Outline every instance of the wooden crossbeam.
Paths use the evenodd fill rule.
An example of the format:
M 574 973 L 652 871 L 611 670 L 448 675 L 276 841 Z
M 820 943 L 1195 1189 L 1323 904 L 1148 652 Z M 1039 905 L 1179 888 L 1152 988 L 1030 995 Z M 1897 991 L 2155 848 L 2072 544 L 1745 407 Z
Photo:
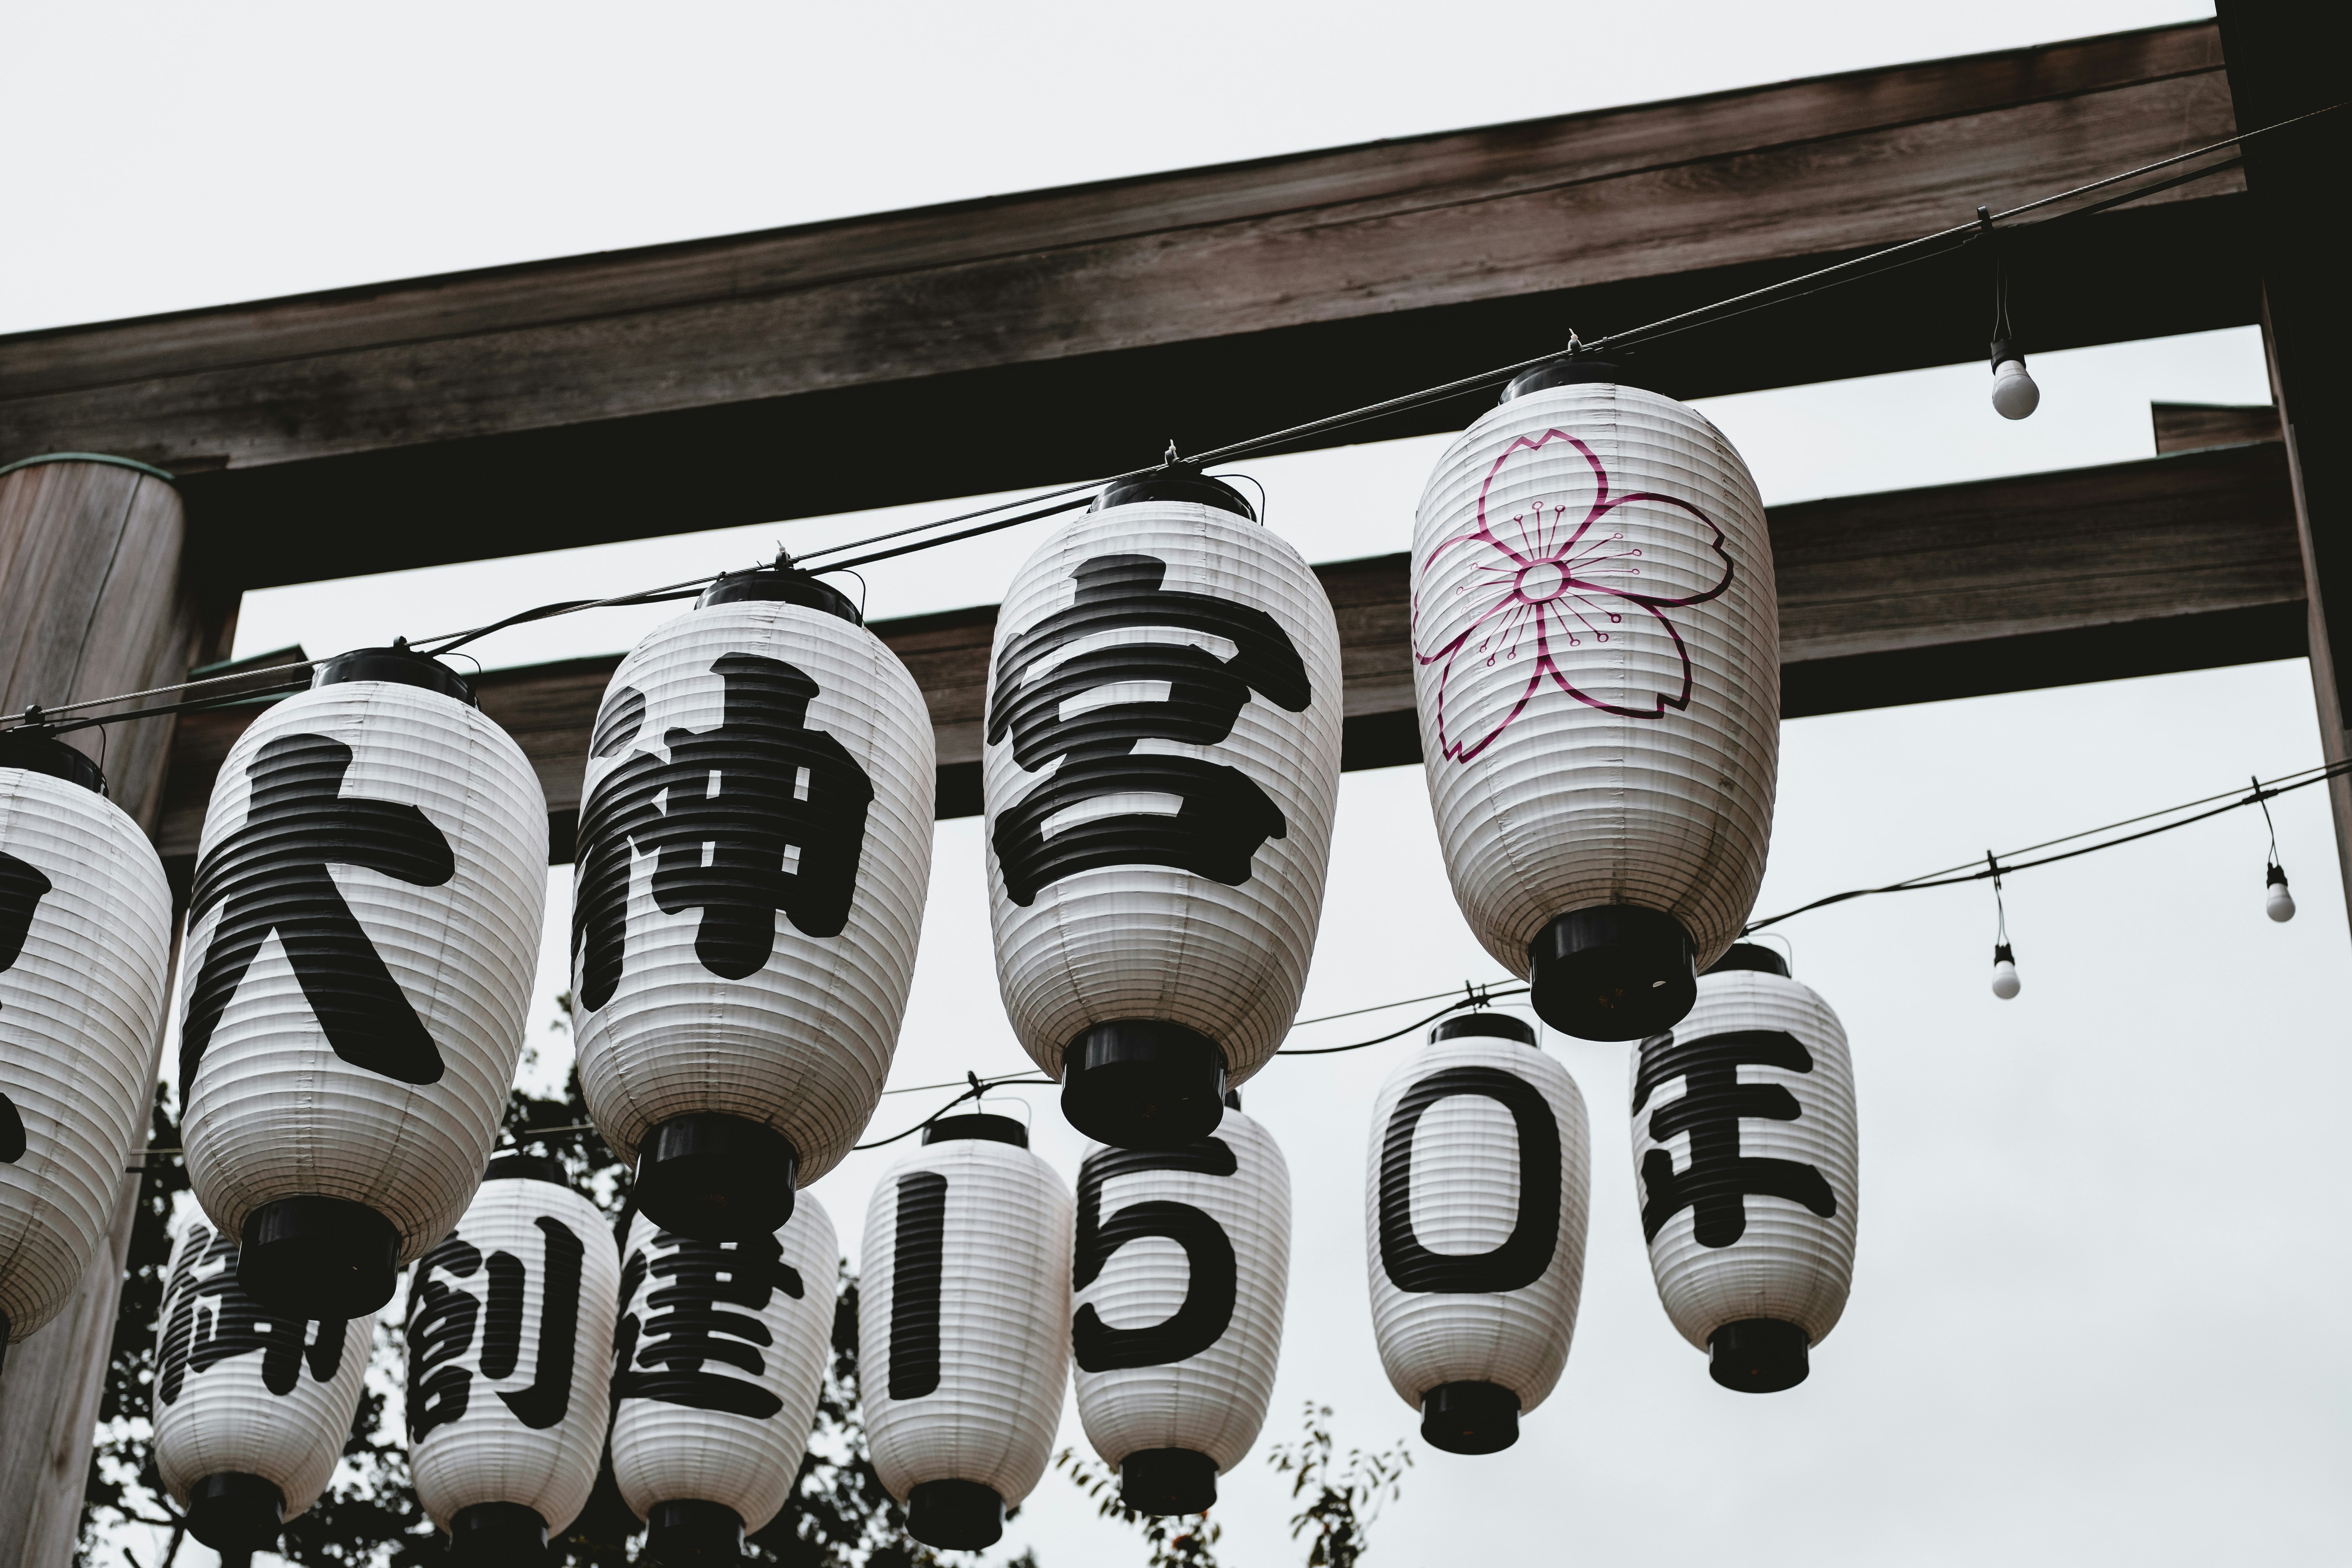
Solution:
M 1782 621 L 1784 715 L 1793 717 L 2290 657 L 2303 652 L 2302 564 L 2282 445 L 2271 440 L 2090 468 L 1800 504 L 1769 511 Z M 1346 722 L 1344 765 L 1352 770 L 1417 763 L 1407 557 L 1398 554 L 1319 566 L 1341 633 Z M 979 768 L 995 605 L 873 624 L 915 674 L 929 706 L 940 763 L 939 814 L 966 816 L 982 809 Z M 557 861 L 569 859 L 590 730 L 616 656 L 493 671 L 478 681 L 483 708 L 523 745 L 548 795 Z M 258 709 L 247 707 L 180 719 L 156 839 L 167 860 L 188 866 L 222 757 Z
M 2198 24 L 754 234 L 0 338 L 0 458 L 63 447 L 146 457 L 184 475 L 200 563 L 229 587 L 250 587 L 1080 479 L 1150 462 L 1171 436 L 1189 451 L 1303 421 L 1687 308 L 2229 135 L 2235 122 L 2214 26 Z M 2252 322 L 2259 311 L 2232 174 L 2014 243 L 2020 329 L 2034 351 Z M 1990 284 L 1982 254 L 1967 251 L 1645 350 L 1643 378 L 1683 397 L 1965 361 L 1984 353 Z M 1331 437 L 1349 441 L 1463 426 L 1480 398 Z

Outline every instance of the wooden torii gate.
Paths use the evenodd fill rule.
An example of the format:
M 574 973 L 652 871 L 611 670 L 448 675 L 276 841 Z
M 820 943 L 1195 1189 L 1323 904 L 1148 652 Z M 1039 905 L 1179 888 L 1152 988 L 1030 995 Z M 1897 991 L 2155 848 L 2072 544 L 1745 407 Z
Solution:
M 1790 276 L 2329 103 L 2347 23 L 2313 8 L 2225 0 L 2221 19 L 1675 100 L 752 234 L 0 338 L 0 461 L 59 452 L 110 455 L 0 470 L 0 711 L 170 683 L 226 651 L 241 592 L 268 585 L 1080 479 L 1147 463 L 1171 432 L 1191 451 L 1463 375 Z M 2285 417 L 2175 411 L 2144 462 L 1774 509 L 1789 716 L 2312 654 L 2328 761 L 2347 757 L 2352 637 L 2352 457 L 2341 440 L 2347 310 L 2326 224 L 2352 141 L 2352 112 L 2247 150 L 2243 167 L 2036 235 L 2018 261 L 2020 323 L 2032 352 L 2262 322 Z M 1689 397 L 1982 359 L 1988 287 L 1981 258 L 1961 254 L 1658 343 L 1640 359 L 1653 385 Z M 58 1568 L 68 1562 L 137 1186 L 127 1180 L 113 1243 L 64 1316 L 14 1351 L 0 1383 L 0 1568 Z M 1415 761 L 1402 557 L 1323 567 L 1346 642 L 1348 767 Z M 108 759 L 119 798 L 149 828 L 184 890 L 214 773 L 250 710 L 132 726 Z M 979 731 L 992 606 L 877 625 L 922 680 L 939 737 L 942 816 L 977 811 Z M 589 722 L 611 659 L 493 672 L 481 695 L 537 763 L 567 859 Z M 1330 437 L 1352 442 L 1460 427 L 1478 411 L 1475 398 Z M 2352 784 L 2332 787 L 2340 848 L 2352 843 Z

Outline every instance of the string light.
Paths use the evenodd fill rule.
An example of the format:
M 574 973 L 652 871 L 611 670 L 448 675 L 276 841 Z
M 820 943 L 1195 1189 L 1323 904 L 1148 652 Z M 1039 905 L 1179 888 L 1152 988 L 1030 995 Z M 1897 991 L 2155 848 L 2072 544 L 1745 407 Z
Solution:
M 2023 353 L 2014 346 L 2015 332 L 2010 319 L 2007 266 L 2000 237 L 1987 206 L 1978 206 L 1979 222 L 1990 251 L 1994 297 L 1994 310 L 1990 357 L 1995 381 L 1991 395 L 1992 406 L 2002 417 L 2014 421 L 2029 417 L 2039 405 L 2039 388 L 2026 370 Z
M 1997 907 L 1997 933 L 1990 990 L 1996 997 L 2004 1001 L 2016 998 L 2022 987 L 2007 932 L 2000 867 L 1990 850 L 1986 854 Z
M 2268 809 L 2267 798 L 2263 795 L 2260 781 L 2255 779 L 2255 796 L 2260 800 L 2269 837 L 2266 871 L 2265 912 L 2273 922 L 2284 923 L 2293 919 L 2296 911 L 2295 902 L 2288 888 L 2288 879 L 2279 860 L 2274 823 Z

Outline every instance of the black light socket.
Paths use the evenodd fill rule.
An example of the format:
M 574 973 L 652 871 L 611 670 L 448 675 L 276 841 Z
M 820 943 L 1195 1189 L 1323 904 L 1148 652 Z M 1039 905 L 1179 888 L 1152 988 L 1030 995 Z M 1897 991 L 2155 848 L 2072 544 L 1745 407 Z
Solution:
M 1130 1451 L 1119 1466 L 1120 1501 L 1137 1512 L 1154 1515 L 1181 1515 L 1203 1513 L 1216 1502 L 1218 1472 L 1215 1462 L 1205 1454 L 1183 1448 L 1165 1447 Z
M 391 1299 L 396 1285 L 400 1237 L 392 1222 L 364 1204 L 309 1194 L 274 1201 L 253 1210 L 242 1229 L 236 1281 L 248 1296 L 267 1309 L 311 1321 L 348 1321 L 374 1312 Z
M 220 1472 L 204 1478 L 192 1489 L 186 1510 L 189 1531 L 198 1541 L 224 1554 L 267 1550 L 276 1544 L 282 1523 L 284 1499 L 278 1486 L 258 1476 L 241 1472 Z
M 958 1479 L 940 1479 L 918 1484 L 910 1490 L 907 1509 L 907 1531 L 917 1541 L 939 1550 L 978 1551 L 995 1544 L 1003 1536 L 1004 1511 L 1002 1495 L 983 1484 Z
M 1518 1439 L 1519 1397 L 1513 1392 L 1492 1383 L 1467 1381 L 1439 1384 L 1423 1394 L 1422 1436 L 1432 1446 L 1444 1451 L 1473 1456 L 1496 1453 L 1512 1447 Z
M 1222 1050 L 1204 1035 L 1165 1020 L 1124 1020 L 1097 1025 L 1079 1036 L 1065 1051 L 1061 1107 L 1071 1126 L 1106 1144 L 1130 1150 L 1180 1149 L 1213 1133 L 1223 1118 L 1225 1067 Z
M 1635 1040 L 1665 1031 L 1685 1016 L 1696 999 L 1696 953 L 1689 933 L 1674 916 L 1639 905 L 1604 905 L 1573 911 L 1553 920 L 1530 944 L 1530 1003 L 1546 1023 L 1579 1038 L 1598 1041 Z
M 513 1502 L 495 1501 L 472 1505 L 458 1510 L 452 1518 L 449 1530 L 449 1551 L 452 1561 L 469 1568 L 499 1568 L 504 1564 L 543 1563 L 547 1553 L 547 1528 L 542 1517 L 528 1506 Z
M 787 1139 L 763 1124 L 723 1113 L 703 1111 L 659 1122 L 641 1142 L 634 1193 L 639 1209 L 665 1230 L 697 1240 L 749 1240 L 772 1234 L 791 1218 L 794 1206 L 799 1156 Z
M 356 681 L 372 681 L 407 685 L 432 690 L 474 708 L 479 705 L 470 682 L 432 657 L 415 652 L 404 645 L 353 649 L 321 662 L 313 677 L 313 689 Z
M 743 1555 L 744 1531 L 740 1517 L 725 1505 L 703 1500 L 680 1500 L 658 1503 L 648 1512 L 647 1554 L 664 1568 L 687 1568 L 706 1563 L 739 1562 Z
M 1767 1394 L 1784 1391 L 1804 1382 L 1809 1373 L 1809 1338 L 1798 1326 L 1775 1320 L 1753 1319 L 1727 1323 L 1710 1335 L 1709 1376 L 1721 1386 L 1743 1393 Z

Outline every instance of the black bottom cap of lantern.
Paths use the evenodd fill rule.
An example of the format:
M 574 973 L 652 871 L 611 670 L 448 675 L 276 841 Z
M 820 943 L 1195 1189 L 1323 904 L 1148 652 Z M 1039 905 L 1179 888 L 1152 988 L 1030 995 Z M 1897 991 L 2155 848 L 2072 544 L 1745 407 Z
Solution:
M 1531 943 L 1530 1003 L 1545 1023 L 1580 1038 L 1596 1041 L 1637 1040 L 1667 1030 L 1687 1015 L 1696 1000 L 1695 950 L 1689 935 L 1673 915 L 1637 906 L 1607 904 L 1557 917 Z
M 457 1511 L 451 1520 L 449 1551 L 452 1562 L 479 1568 L 495 1568 L 498 1563 L 544 1562 L 547 1545 L 547 1527 L 536 1510 L 519 1503 L 499 1501 L 471 1505 Z
M 1717 1329 L 1710 1337 L 1710 1377 L 1721 1386 L 1743 1393 L 1767 1394 L 1784 1391 L 1804 1382 L 1809 1374 L 1809 1339 L 1801 1329 L 1784 1321 L 1759 1319 L 1735 1321 Z
M 1510 1390 L 1491 1383 L 1465 1381 L 1439 1384 L 1423 1394 L 1422 1436 L 1433 1447 L 1451 1453 L 1476 1456 L 1499 1452 L 1515 1445 L 1518 1438 L 1519 1397 Z
M 1204 1454 L 1184 1448 L 1166 1447 L 1134 1451 L 1126 1456 L 1119 1468 L 1121 1502 L 1137 1512 L 1156 1515 L 1181 1515 L 1203 1513 L 1216 1502 L 1218 1469 L 1213 1460 Z
M 203 1478 L 192 1490 L 186 1510 L 189 1531 L 200 1542 L 225 1555 L 268 1549 L 277 1542 L 282 1522 L 283 1497 L 278 1486 L 258 1476 L 238 1472 L 220 1472 Z
M 703 1500 L 683 1500 L 656 1504 L 650 1511 L 646 1553 L 665 1568 L 684 1568 L 689 1564 L 741 1560 L 744 1532 L 740 1517 L 726 1505 Z
M 771 1235 L 790 1220 L 794 1208 L 798 1155 L 786 1138 L 761 1123 L 722 1113 L 696 1113 L 658 1123 L 641 1142 L 635 1187 L 639 1210 L 675 1235 L 705 1241 L 748 1240 Z
M 907 1531 L 919 1542 L 940 1550 L 977 1551 L 997 1543 L 1003 1534 L 1004 1510 L 1001 1494 L 983 1484 L 956 1479 L 941 1479 L 917 1484 L 908 1495 Z
M 1061 1106 L 1066 1118 L 1075 1129 L 1102 1142 L 1122 1149 L 1153 1151 L 1180 1149 L 1213 1133 L 1223 1118 L 1225 1070 L 1222 1050 L 1209 1037 L 1182 1026 L 1161 1020 L 1121 1020 L 1097 1025 L 1079 1036 L 1065 1051 Z
M 375 1311 L 390 1300 L 396 1284 L 400 1239 L 394 1224 L 373 1210 L 356 1202 L 315 1195 L 302 1195 L 270 1202 L 251 1212 L 244 1226 L 237 1271 L 237 1284 L 262 1306 L 308 1320 L 328 1321 L 349 1321 Z

